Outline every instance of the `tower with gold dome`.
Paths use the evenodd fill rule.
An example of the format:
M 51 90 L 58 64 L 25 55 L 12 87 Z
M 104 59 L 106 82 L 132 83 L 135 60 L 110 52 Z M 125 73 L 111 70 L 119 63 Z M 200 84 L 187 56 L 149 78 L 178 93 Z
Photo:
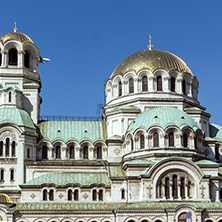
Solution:
M 39 50 L 30 38 L 22 33 L 18 33 L 16 26 L 13 32 L 6 33 L 0 37 L 0 179 L 0 221 L 35 222 L 167 222 L 175 221 L 180 222 L 186 221 L 187 215 L 191 215 L 190 221 L 203 222 L 222 222 L 222 127 L 215 124 L 210 123 L 210 115 L 198 100 L 198 80 L 184 61 L 172 53 L 161 50 L 153 49 L 151 41 L 148 49 L 137 52 L 127 57 L 116 67 L 105 85 L 106 101 L 101 120 L 90 121 L 72 120 L 39 120 L 41 98 L 40 95 L 41 83 L 37 68 L 40 58 Z

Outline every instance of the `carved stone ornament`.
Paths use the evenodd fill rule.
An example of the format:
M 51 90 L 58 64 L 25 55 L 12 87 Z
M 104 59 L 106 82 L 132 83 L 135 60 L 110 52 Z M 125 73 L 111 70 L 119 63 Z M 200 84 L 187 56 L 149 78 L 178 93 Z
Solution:
M 87 193 L 86 193 L 83 195 L 84 199 L 87 199 L 88 197 Z
M 114 152 L 117 156 L 120 152 L 120 149 L 118 148 L 117 147 L 114 151 Z
M 60 193 L 59 197 L 61 200 L 64 196 L 62 193 Z
M 36 196 L 33 192 L 30 196 L 33 200 Z
M 16 140 L 16 135 L 11 131 L 7 131 L 3 132 L 0 136 L 0 140 L 3 140 L 8 137 L 9 138 L 12 140 Z

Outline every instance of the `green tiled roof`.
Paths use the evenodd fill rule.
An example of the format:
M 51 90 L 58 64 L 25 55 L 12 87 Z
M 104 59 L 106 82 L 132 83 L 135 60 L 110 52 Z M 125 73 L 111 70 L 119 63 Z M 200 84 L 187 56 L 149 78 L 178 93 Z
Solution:
M 221 142 L 222 142 L 222 127 L 216 124 L 212 124 L 211 122 L 210 127 L 210 137 Z
M 5 90 L 4 89 L 12 88 L 16 90 L 21 91 L 18 87 L 19 86 L 8 84 L 10 85 L 7 85 L 1 89 Z
M 43 121 L 45 122 L 41 122 L 38 126 L 41 133 L 41 138 L 43 138 L 50 141 L 51 142 L 57 139 L 64 140 L 62 141 L 67 142 L 69 140 L 74 140 L 78 142 L 85 141 L 83 140 L 88 140 L 92 142 L 94 142 L 98 140 L 102 140 L 105 141 L 106 137 L 106 131 L 105 124 L 101 121 Z
M 222 175 L 222 167 L 219 167 L 218 170 L 219 175 L 220 174 L 221 177 Z
M 130 125 L 127 131 L 130 132 L 134 133 L 135 131 L 136 130 L 140 128 L 146 130 L 153 126 L 158 126 L 164 129 L 169 126 L 171 125 L 176 126 L 181 129 L 186 126 L 192 127 L 191 128 L 195 131 L 199 128 L 196 123 L 189 115 L 182 111 L 176 108 L 170 107 L 155 107 L 157 108 L 152 108 L 148 110 L 143 112 L 142 114 L 138 115 Z
M 155 164 L 155 163 L 149 160 L 143 159 L 135 159 L 133 160 L 128 161 L 124 164 L 133 165 L 151 165 Z
M 108 168 L 109 172 L 109 176 L 111 177 L 124 178 L 126 177 L 126 172 L 121 168 L 123 167 L 117 166 L 109 166 Z
M 54 184 L 57 186 L 65 186 L 69 184 L 79 184 L 82 186 L 89 186 L 94 184 L 101 185 L 110 186 L 110 181 L 107 173 L 49 173 L 51 174 L 46 174 L 38 177 L 22 185 L 21 186 L 21 187 L 40 186 L 46 184 Z
M 26 203 L 18 203 L 16 207 L 16 209 L 16 210 L 20 211 L 46 211 L 44 210 L 51 211 L 108 211 L 117 210 L 115 211 L 122 210 L 157 210 L 174 209 L 178 207 L 183 204 L 192 206 L 198 209 L 207 209 L 222 210 L 222 203 L 218 202 L 179 202 L 171 201 L 173 202 L 167 201 L 169 202 L 145 202 L 123 203 L 87 203 L 69 202 L 65 202 L 57 203 L 59 202 Z M 9 209 L 10 210 L 15 210 L 15 209 Z
M 16 107 L 11 107 L 9 108 L 1 108 L 0 111 L 0 124 L 6 123 L 10 123 L 14 124 L 18 126 L 24 126 L 26 127 L 35 129 L 35 127 L 30 117 L 27 112 L 21 109 L 15 108 Z
M 195 164 L 202 165 L 212 165 L 219 166 L 219 164 L 215 162 L 208 160 L 201 160 L 196 162 L 195 163 Z

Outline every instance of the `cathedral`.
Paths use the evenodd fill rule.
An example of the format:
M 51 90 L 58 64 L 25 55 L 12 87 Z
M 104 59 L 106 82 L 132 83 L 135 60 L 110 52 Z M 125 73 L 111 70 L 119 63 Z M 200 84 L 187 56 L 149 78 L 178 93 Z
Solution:
M 111 74 L 105 85 L 106 104 L 103 109 L 101 120 L 60 120 L 49 120 L 40 118 L 40 108 L 42 100 L 40 96 L 41 83 L 38 65 L 43 60 L 39 50 L 30 37 L 17 31 L 16 26 L 13 32 L 9 32 L 0 36 L 0 221 L 17 222 L 200 222 L 222 222 L 222 127 L 210 122 L 210 115 L 198 100 L 198 94 L 199 82 L 186 63 L 181 59 L 170 52 L 154 49 L 150 41 L 149 48 L 135 53 L 120 62 Z

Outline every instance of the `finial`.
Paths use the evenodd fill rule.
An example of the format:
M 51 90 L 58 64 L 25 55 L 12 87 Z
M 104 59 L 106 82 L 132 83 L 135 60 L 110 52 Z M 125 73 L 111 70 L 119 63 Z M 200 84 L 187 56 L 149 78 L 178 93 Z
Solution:
M 14 24 L 15 28 L 14 26 L 14 32 L 17 32 L 16 20 L 15 20 Z
M 152 50 L 153 49 L 153 45 L 151 44 L 151 40 L 152 38 L 150 33 L 149 38 L 149 45 L 148 46 L 149 50 Z

